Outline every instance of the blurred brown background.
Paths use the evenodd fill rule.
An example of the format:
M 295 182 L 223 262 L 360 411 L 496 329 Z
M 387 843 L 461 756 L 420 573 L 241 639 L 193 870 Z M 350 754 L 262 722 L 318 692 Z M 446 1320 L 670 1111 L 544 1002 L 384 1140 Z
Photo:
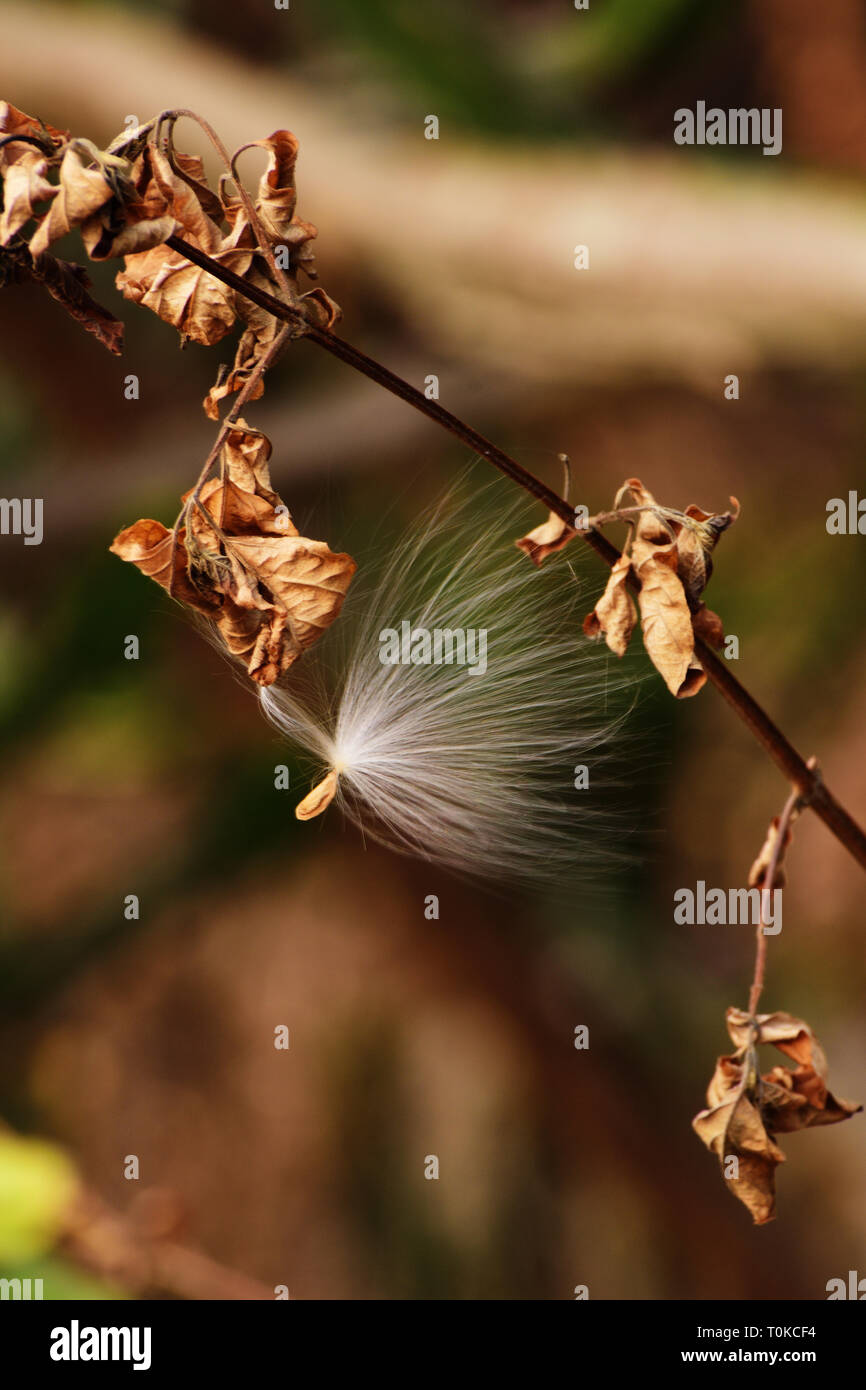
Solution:
M 13 1131 L 59 1145 L 90 1194 L 77 1236 L 49 1214 L 53 1150 L 0 1143 L 0 1273 L 46 1275 L 46 1296 L 267 1296 L 282 1283 L 294 1298 L 569 1298 L 580 1283 L 596 1298 L 824 1298 L 827 1279 L 866 1268 L 865 1120 L 789 1138 L 775 1225 L 755 1231 L 690 1128 L 718 1052 L 727 1051 L 724 1007 L 745 1004 L 752 963 L 751 931 L 674 926 L 671 893 L 680 885 L 741 883 L 787 788 L 712 689 L 679 706 L 654 683 L 633 716 L 641 767 L 622 802 L 627 819 L 646 827 L 631 868 L 572 901 L 493 895 L 363 843 L 337 816 L 299 828 L 272 771 L 286 756 L 243 686 L 158 590 L 106 552 L 114 532 L 141 514 L 171 520 L 213 437 L 199 404 L 228 348 L 178 350 L 175 332 L 114 292 L 111 267 L 92 268 L 99 295 L 127 323 L 126 354 L 116 361 L 30 287 L 0 297 L 0 439 L 4 495 L 45 497 L 43 546 L 0 540 L 0 734 L 3 738 L 0 1113 Z M 418 384 L 437 373 L 442 399 L 555 485 L 557 451 L 570 453 L 579 496 L 597 511 L 636 473 L 666 502 L 724 508 L 735 493 L 743 517 L 722 543 L 708 598 L 740 640 L 738 674 L 856 815 L 866 815 L 862 538 L 826 535 L 826 500 L 866 484 L 866 13 L 857 0 L 685 0 L 477 4 L 326 0 L 277 12 L 266 0 L 0 6 L 0 93 L 17 106 L 104 144 L 133 116 L 186 105 L 208 117 L 230 148 L 288 125 L 301 139 L 299 214 L 317 224 L 320 281 L 344 308 L 343 334 Z M 249 417 L 274 439 L 274 481 L 312 535 L 372 537 L 384 497 L 401 526 L 467 461 L 458 445 L 401 404 L 302 343 L 281 362 Z M 808 814 L 797 825 L 781 936 L 771 941 L 765 1005 L 807 1017 L 827 1048 L 836 1093 L 866 1100 L 862 872 Z M 674 147 L 673 111 L 697 102 L 784 108 L 784 152 Z M 147 1262 L 164 1236 L 176 1256 L 173 1276 Z M 141 401 L 123 399 L 125 373 L 140 375 Z M 141 921 L 123 920 L 126 894 L 141 896 Z M 123 660 L 125 634 L 140 635 L 141 660 Z M 575 244 L 590 246 L 590 271 L 572 269 Z M 290 1051 L 273 1050 L 275 1025 L 291 1028 Z M 140 1182 L 123 1179 L 125 1155 L 139 1155 Z M 588 1053 L 571 1044 L 578 1023 L 591 1027 Z M 439 1155 L 440 1181 L 424 1181 L 426 1154 Z M 723 399 L 726 374 L 739 374 L 740 400 Z M 423 918 L 428 893 L 440 895 L 440 921 Z M 426 115 L 439 115 L 440 140 L 424 140 Z M 184 147 L 206 153 L 191 124 Z

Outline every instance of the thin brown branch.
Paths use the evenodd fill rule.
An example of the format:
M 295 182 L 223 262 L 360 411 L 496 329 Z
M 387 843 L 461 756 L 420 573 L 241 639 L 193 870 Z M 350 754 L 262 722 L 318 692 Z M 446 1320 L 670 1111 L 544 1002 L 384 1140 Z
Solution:
M 194 1301 L 273 1301 L 274 1291 L 259 1281 L 220 1263 L 202 1252 L 177 1240 L 171 1232 L 152 1230 L 132 1213 L 123 1214 L 110 1207 L 93 1188 L 83 1188 L 70 1212 L 60 1248 L 75 1263 L 103 1279 L 118 1285 L 126 1292 L 141 1298 L 159 1295 Z
M 572 527 L 575 508 L 480 433 L 384 366 L 335 334 L 309 323 L 299 309 L 293 308 L 246 281 L 181 238 L 173 235 L 166 242 L 187 258 L 299 331 L 301 335 L 397 396 L 456 437 Z M 695 651 L 706 674 L 804 800 L 854 858 L 866 869 L 866 834 L 719 657 L 701 640 L 696 638 Z M 610 567 L 620 558 L 620 551 L 598 531 L 588 527 L 576 532 Z
M 774 828 L 773 848 L 760 887 L 761 908 L 756 935 L 756 957 L 748 1005 L 749 1016 L 754 1020 L 764 984 L 768 941 L 765 917 L 765 892 L 771 893 L 775 890 L 778 873 L 790 836 L 790 828 L 807 800 L 796 787 L 792 791 Z M 807 766 L 814 772 L 816 760 L 811 758 Z

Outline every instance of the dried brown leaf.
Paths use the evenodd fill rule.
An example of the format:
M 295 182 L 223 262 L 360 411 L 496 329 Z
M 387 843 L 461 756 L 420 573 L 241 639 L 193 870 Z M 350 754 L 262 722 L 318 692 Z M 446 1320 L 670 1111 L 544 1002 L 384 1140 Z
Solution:
M 227 375 L 213 386 L 203 401 L 205 412 L 213 421 L 219 419 L 219 401 L 241 389 L 261 360 L 272 347 L 275 339 L 284 326 L 282 321 L 240 294 L 235 294 L 234 307 L 237 315 L 247 326 L 238 343 L 232 368 Z M 245 277 L 249 282 L 272 293 L 275 286 L 265 277 L 252 268 Z M 264 392 L 264 380 L 262 376 L 247 399 L 258 400 Z
M 160 245 L 150 250 L 126 256 L 126 268 L 116 277 L 116 284 L 125 297 L 152 309 L 158 316 L 174 326 L 186 337 L 205 345 L 216 344 L 230 331 L 235 321 L 234 291 L 167 245 Z M 238 274 L 243 274 L 249 266 L 251 252 L 231 250 L 214 254 L 212 258 L 219 261 Z
M 295 183 L 295 169 L 298 152 L 298 140 L 289 130 L 277 130 L 269 137 L 252 143 L 252 147 L 263 148 L 269 154 L 266 169 L 259 182 L 256 206 L 264 231 L 273 243 L 282 243 L 298 250 L 317 235 L 316 228 L 296 217 L 297 193 Z
M 786 1158 L 767 1133 L 753 1095 L 750 1072 L 739 1055 L 719 1057 L 707 1094 L 708 1108 L 696 1115 L 692 1125 L 702 1141 L 718 1158 L 723 1175 L 727 1167 L 733 1169 L 726 1179 L 733 1193 L 751 1212 L 755 1224 L 764 1224 L 775 1217 L 775 1169 Z M 728 1162 L 736 1159 L 736 1169 Z
M 57 193 L 28 244 L 34 258 L 46 251 L 51 244 L 96 214 L 113 196 L 112 188 L 105 177 L 100 162 L 100 151 L 88 140 L 75 140 L 66 145 L 60 166 Z
M 622 555 L 615 563 L 611 570 L 605 590 L 592 612 L 583 621 L 583 632 L 591 638 L 603 632 L 609 649 L 622 658 L 625 653 L 637 619 L 635 606 L 627 587 L 628 576 L 631 570 L 630 556 Z
M 823 1050 L 807 1022 L 782 1011 L 757 1016 L 754 1020 L 744 1011 L 731 1007 L 725 1016 L 728 1030 L 737 1050 L 733 1055 L 719 1058 L 707 1094 L 708 1108 L 696 1116 L 692 1124 L 705 1144 L 718 1155 L 724 1171 L 724 1158 L 735 1155 L 739 1161 L 739 1178 L 729 1180 L 736 1196 L 749 1208 L 757 1225 L 771 1219 L 775 1212 L 774 1172 L 784 1156 L 772 1136 L 843 1121 L 863 1108 L 857 1103 L 836 1099 L 826 1087 L 827 1063 Z M 771 1044 L 798 1063 L 792 1070 L 778 1064 L 760 1078 L 757 1072 L 756 1048 L 762 1044 Z
M 189 578 L 185 531 L 183 527 L 178 533 L 176 545 L 172 545 L 172 533 L 159 521 L 144 518 L 118 534 L 110 547 L 111 552 L 134 564 L 174 597 L 210 617 L 220 601 L 216 595 L 194 585 Z
M 58 189 L 45 178 L 48 166 L 47 158 L 32 146 L 22 145 L 17 157 L 2 168 L 3 190 L 3 209 L 0 218 L 0 244 L 6 245 L 15 234 L 35 216 L 34 207 L 55 197 Z
M 617 496 L 615 505 L 619 506 L 620 500 L 624 492 L 630 491 L 634 499 L 635 505 L 647 509 L 638 514 L 633 523 L 633 533 L 629 549 L 635 571 L 660 546 L 667 546 L 675 540 L 675 529 L 660 514 L 661 509 L 654 496 L 642 483 L 639 479 L 633 478 L 626 481 Z
M 694 654 L 694 635 L 688 603 L 677 570 L 675 542 L 665 544 L 647 543 L 647 555 L 636 571 L 641 587 L 638 597 L 644 642 L 648 655 L 675 697 L 685 698 L 696 694 L 705 684 L 707 677 Z
M 222 221 L 223 211 L 220 199 L 208 186 L 201 156 L 186 154 L 174 149 L 170 157 L 171 166 L 177 176 L 187 183 L 205 214 L 217 225 Z
M 310 645 L 331 623 L 338 614 L 356 566 L 350 555 L 333 553 L 325 543 L 294 535 L 285 537 L 264 536 L 231 538 L 226 547 L 273 597 L 275 604 L 288 612 L 293 636 L 302 649 Z
M 97 261 L 139 254 L 161 245 L 177 230 L 177 223 L 170 214 L 154 218 L 122 221 L 115 226 L 114 219 L 109 219 L 103 213 L 91 218 L 81 224 L 82 240 L 91 259 Z
M 60 130 L 36 117 L 27 114 L 5 101 L 0 101 L 0 136 L 16 135 L 33 137 L 44 142 L 47 151 L 64 143 L 69 139 L 69 131 Z M 0 170 L 8 161 L 16 156 L 12 153 L 21 147 L 9 143 L 0 150 Z
M 122 350 L 124 327 L 122 322 L 96 302 L 88 292 L 90 280 L 84 269 L 76 264 L 60 260 L 47 253 L 32 261 L 26 252 L 28 264 L 22 271 L 24 276 L 44 285 L 47 291 L 63 306 L 67 313 L 93 335 L 113 354 L 119 355 Z
M 124 270 L 117 275 L 116 284 L 126 297 L 153 310 L 157 315 L 177 328 L 186 337 L 209 346 L 218 342 L 231 330 L 236 318 L 236 292 L 168 246 L 159 243 L 148 249 L 126 253 Z M 135 182 L 140 201 L 126 210 L 134 223 L 137 212 L 150 226 L 148 236 L 156 236 L 169 217 L 178 225 L 185 239 L 237 274 L 244 275 L 252 263 L 252 250 L 239 247 L 231 237 L 224 240 L 218 226 L 205 212 L 192 185 L 173 170 L 167 158 L 150 145 L 135 166 Z
M 132 562 L 173 595 L 210 619 L 223 647 L 244 663 L 252 679 L 262 685 L 272 684 L 337 617 L 356 566 L 349 555 L 332 553 L 325 543 L 299 536 L 288 512 L 271 486 L 268 465 L 270 445 L 265 436 L 239 421 L 228 436 L 221 457 L 221 476 L 210 479 L 202 488 L 197 502 L 187 493 L 186 526 L 176 537 L 157 521 L 140 521 L 119 535 L 111 548 L 115 553 Z
M 677 536 L 679 571 L 687 596 L 694 602 L 699 599 L 712 573 L 712 552 L 720 536 L 733 522 L 739 513 L 739 506 L 735 498 L 730 499 L 735 510 L 720 514 L 707 513 L 695 505 L 688 506 L 682 514 Z
M 263 433 L 251 427 L 242 419 L 238 419 L 235 426 L 227 436 L 223 449 L 223 460 L 226 476 L 244 490 L 256 493 L 274 506 L 281 505 L 278 494 L 272 489 L 269 468 L 269 461 L 272 450 L 270 442 Z
M 547 520 L 532 530 L 524 537 L 515 542 L 516 546 L 526 554 L 536 566 L 540 566 L 547 556 L 564 548 L 578 532 L 561 518 L 551 511 Z

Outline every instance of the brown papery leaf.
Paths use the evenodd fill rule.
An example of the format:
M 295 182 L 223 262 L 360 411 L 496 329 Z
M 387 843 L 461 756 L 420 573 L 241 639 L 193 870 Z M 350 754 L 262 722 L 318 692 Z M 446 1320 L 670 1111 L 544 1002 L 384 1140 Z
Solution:
M 332 801 L 336 793 L 338 784 L 338 773 L 334 770 L 330 770 L 325 776 L 296 807 L 295 814 L 298 819 L 304 821 L 311 819 L 321 814 Z
M 782 1011 L 757 1016 L 758 1044 L 771 1044 L 798 1064 L 793 1070 L 776 1066 L 763 1078 L 765 1086 L 762 1102 L 767 1127 L 771 1133 L 786 1132 L 839 1122 L 862 1110 L 861 1104 L 833 1097 L 827 1087 L 828 1066 L 824 1051 L 810 1026 L 801 1019 Z M 729 1009 L 727 1013 L 728 1031 L 737 1044 L 747 1036 L 750 1022 L 744 1011 Z
M 256 493 L 274 506 L 281 505 L 278 494 L 272 489 L 269 468 L 269 461 L 272 450 L 270 442 L 264 434 L 248 425 L 245 420 L 239 419 L 228 435 L 222 451 L 223 464 L 228 479 L 246 491 Z M 293 527 L 290 533 L 297 534 Z
M 58 148 L 68 139 L 68 132 L 62 132 L 19 110 L 7 102 L 0 102 L 0 138 L 8 141 L 0 146 L 0 175 L 3 181 L 3 210 L 0 219 L 0 245 L 6 245 L 21 228 L 36 215 L 34 209 L 39 204 L 57 197 L 58 187 L 47 180 L 49 161 L 56 160 Z M 39 141 L 40 149 L 30 143 L 33 139 Z M 8 137 L 27 137 L 20 140 Z
M 109 548 L 111 552 L 132 563 L 174 597 L 207 616 L 212 616 L 219 603 L 217 596 L 195 586 L 189 579 L 185 532 L 183 528 L 179 530 L 176 543 L 172 545 L 172 533 L 159 521 L 144 518 L 119 533 Z
M 754 1079 L 740 1055 L 719 1057 L 707 1094 L 708 1108 L 696 1115 L 692 1125 L 702 1141 L 718 1158 L 725 1179 L 732 1192 L 751 1212 L 755 1224 L 764 1224 L 775 1217 L 775 1169 L 786 1157 L 768 1135 L 754 1098 Z
M 633 525 L 633 534 L 629 550 L 635 570 L 660 546 L 667 546 L 675 540 L 675 529 L 664 520 L 656 509 L 659 505 L 651 492 L 645 488 L 639 479 L 633 478 L 626 481 L 617 497 L 615 506 L 619 506 L 623 492 L 630 491 L 637 506 L 647 508 L 636 516 Z
M 297 195 L 293 179 L 299 144 L 290 131 L 278 131 L 266 139 L 242 146 L 234 155 L 234 161 L 247 149 L 262 148 L 268 152 L 268 164 L 260 180 L 255 208 L 265 237 L 273 244 L 288 248 L 288 264 L 283 268 L 290 287 L 291 305 L 313 325 L 330 330 L 342 314 L 338 305 L 319 287 L 301 296 L 298 286 L 299 270 L 316 279 L 309 243 L 318 235 L 315 227 L 295 215 Z M 233 300 L 237 317 L 248 326 L 239 340 L 232 368 L 218 379 L 203 401 L 204 412 L 212 419 L 219 419 L 219 402 L 241 389 L 285 325 L 240 293 Z M 233 245 L 253 246 L 254 238 L 247 210 L 224 176 L 220 181 L 220 199 L 224 215 L 231 228 L 230 239 Z M 280 292 L 262 266 L 253 264 L 245 275 L 250 283 L 272 294 Z M 264 391 L 264 381 L 261 377 L 249 399 L 259 399 Z
M 684 698 L 697 694 L 708 679 L 694 653 L 694 634 L 689 606 L 679 573 L 676 543 L 676 524 L 663 516 L 654 496 L 636 477 L 624 484 L 615 502 L 618 508 L 623 491 L 631 491 L 637 506 L 647 508 L 635 517 L 630 548 L 631 562 L 641 586 L 638 598 L 644 642 L 648 655 L 675 697 Z
M 296 536 L 278 537 L 269 536 L 232 538 L 227 544 L 228 550 L 273 596 L 276 605 L 287 611 L 293 637 L 302 649 L 310 645 L 331 624 L 338 613 L 357 566 L 349 555 L 332 553 L 326 543 Z
M 287 510 L 271 487 L 268 465 L 270 442 L 240 420 L 228 436 L 222 452 L 220 476 L 208 480 L 200 490 L 198 506 L 187 493 L 186 525 L 173 542 L 172 533 L 156 521 L 140 521 L 119 535 L 111 548 L 120 557 L 131 561 L 174 596 L 210 619 L 221 646 L 246 665 L 249 676 L 260 685 L 271 685 L 337 617 L 356 566 L 349 555 L 333 553 L 325 543 L 299 536 Z
M 120 355 L 122 349 L 124 324 L 91 297 L 88 291 L 91 282 L 84 269 L 76 264 L 60 260 L 47 253 L 32 262 L 29 272 L 31 278 L 43 284 L 49 293 L 63 306 L 67 313 L 93 335 L 113 354 Z
M 298 250 L 317 235 L 317 228 L 296 217 L 297 193 L 295 183 L 295 169 L 298 152 L 298 140 L 289 130 L 277 130 L 269 137 L 252 143 L 252 147 L 261 147 L 269 153 L 267 167 L 259 182 L 256 209 L 266 234 L 273 243 L 282 243 Z
M 576 529 L 570 526 L 560 517 L 551 511 L 547 520 L 536 527 L 525 536 L 515 542 L 516 546 L 526 554 L 536 566 L 540 566 L 547 556 L 564 548 L 577 533 Z
M 218 343 L 231 329 L 236 319 L 235 291 L 168 246 L 160 244 L 143 251 L 125 254 L 125 268 L 115 280 L 125 297 L 145 305 L 191 340 L 207 345 Z M 239 247 L 231 237 L 224 239 L 218 226 L 205 212 L 189 183 L 175 172 L 165 156 L 150 145 L 134 167 L 143 220 L 153 223 L 169 218 L 178 225 L 185 239 L 239 275 L 245 274 L 252 262 L 252 250 Z
M 60 168 L 57 194 L 30 241 L 30 250 L 34 258 L 46 251 L 51 244 L 91 217 L 112 198 L 112 189 L 100 169 L 100 153 L 90 141 L 76 140 L 66 146 Z
M 637 619 L 635 606 L 627 587 L 628 576 L 631 570 L 631 561 L 628 555 L 622 555 L 615 563 L 611 570 L 605 590 L 592 612 L 583 621 L 583 631 L 587 636 L 594 637 L 600 633 L 604 634 L 608 647 L 621 658 L 625 653 Z
M 3 189 L 3 210 L 0 216 L 0 244 L 6 245 L 14 234 L 34 217 L 34 206 L 50 200 L 56 196 L 58 189 L 45 178 L 48 162 L 44 155 L 30 145 L 6 147 L 21 150 L 13 162 L 7 161 L 2 169 Z
M 637 517 L 631 552 L 636 571 L 654 548 L 675 542 L 677 570 L 692 612 L 695 631 L 712 646 L 720 646 L 725 638 L 722 620 L 699 600 L 712 572 L 712 552 L 721 534 L 739 515 L 739 505 L 735 498 L 730 498 L 733 510 L 722 514 L 709 514 L 693 504 L 683 512 L 661 506 L 639 479 L 629 479 L 621 491 L 630 490 L 637 505 L 649 508 Z
M 665 545 L 650 546 L 649 552 L 636 571 L 642 587 L 638 595 L 644 642 L 648 655 L 675 697 L 685 698 L 696 694 L 706 682 L 706 674 L 694 654 L 694 635 L 689 607 L 677 569 L 675 541 Z
M 5 101 L 0 101 L 0 136 L 17 135 L 33 137 L 44 141 L 47 150 L 65 143 L 69 138 L 69 131 L 57 129 L 48 123 L 27 114 Z M 13 144 L 9 144 L 0 149 L 0 170 L 11 159 L 15 157 L 11 152 L 21 148 Z
M 224 483 L 214 478 L 204 485 L 199 498 L 222 531 L 234 536 L 298 536 L 297 531 L 287 511 L 277 512 L 274 506 L 265 499 L 238 486 L 229 479 Z M 208 543 L 213 533 L 195 508 L 190 519 L 190 530 L 204 543 Z
M 177 230 L 178 225 L 171 215 L 148 219 L 122 221 L 116 226 L 103 215 L 98 215 L 84 222 L 81 227 L 82 240 L 91 259 L 97 261 L 135 255 L 161 245 Z
M 170 158 L 172 167 L 176 174 L 188 184 L 205 214 L 217 225 L 221 222 L 223 214 L 220 198 L 207 185 L 203 162 L 200 156 L 186 154 L 173 149 Z
M 227 396 L 240 390 L 262 358 L 269 350 L 284 324 L 267 311 L 238 293 L 233 297 L 236 315 L 248 325 L 238 343 L 232 368 L 228 374 L 211 388 L 203 402 L 205 413 L 213 420 L 219 419 L 219 402 Z M 252 268 L 245 277 L 249 282 L 272 293 L 275 286 Z M 249 400 L 259 399 L 264 391 L 264 379 L 262 375 L 249 396 Z
M 688 506 L 683 513 L 677 536 L 677 546 L 680 576 L 688 597 L 695 602 L 699 599 L 712 573 L 712 552 L 722 532 L 730 526 L 739 514 L 739 504 L 731 497 L 731 503 L 735 510 L 720 514 L 711 514 L 694 505 Z
M 771 1219 L 775 1212 L 774 1171 L 785 1156 L 772 1141 L 775 1135 L 843 1121 L 862 1109 L 860 1104 L 835 1098 L 826 1087 L 827 1065 L 825 1054 L 808 1023 L 783 1011 L 751 1017 L 741 1009 L 729 1008 L 725 1016 L 728 1030 L 737 1050 L 732 1056 L 719 1058 L 707 1095 L 708 1107 L 692 1122 L 701 1139 L 719 1156 L 724 1174 L 724 1157 L 735 1156 L 739 1159 L 739 1180 L 729 1178 L 733 1192 L 750 1210 L 757 1225 Z M 793 1069 L 778 1065 L 759 1078 L 757 1073 L 756 1048 L 770 1043 L 798 1063 Z
M 163 244 L 153 249 L 126 257 L 126 269 L 117 275 L 116 284 L 125 297 L 152 309 L 158 316 L 175 327 L 186 337 L 205 345 L 216 344 L 230 331 L 235 321 L 234 295 L 230 288 L 174 250 Z M 232 250 L 214 254 L 212 258 L 219 261 L 238 274 L 243 274 L 250 264 L 251 252 Z

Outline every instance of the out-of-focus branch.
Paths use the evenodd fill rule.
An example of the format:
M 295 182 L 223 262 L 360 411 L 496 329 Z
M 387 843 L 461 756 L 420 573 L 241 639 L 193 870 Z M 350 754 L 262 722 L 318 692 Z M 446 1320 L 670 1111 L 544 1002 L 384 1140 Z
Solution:
M 60 1250 L 77 1264 L 139 1297 L 169 1296 L 187 1300 L 253 1301 L 274 1300 L 274 1291 L 258 1281 L 221 1264 L 201 1252 L 179 1242 L 171 1233 L 172 1221 L 160 1216 L 161 1194 L 142 1193 L 143 1201 L 126 1216 L 114 1211 L 93 1189 L 83 1189 L 69 1216 Z

